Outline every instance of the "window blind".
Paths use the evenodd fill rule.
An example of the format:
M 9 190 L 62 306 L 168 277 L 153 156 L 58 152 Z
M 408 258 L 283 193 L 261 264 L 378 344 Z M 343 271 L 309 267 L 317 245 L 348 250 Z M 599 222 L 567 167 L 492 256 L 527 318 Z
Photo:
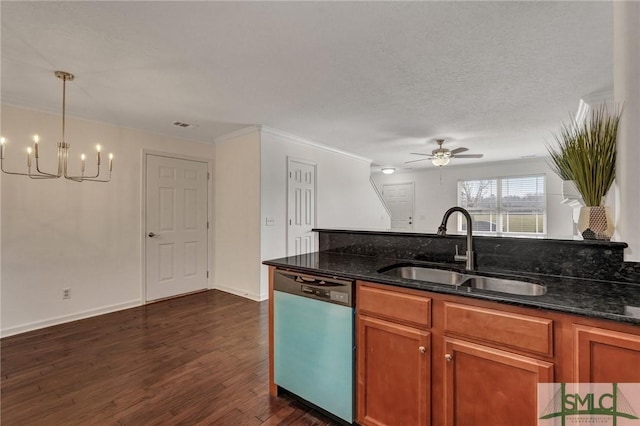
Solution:
M 485 179 L 463 180 L 458 181 L 458 204 L 468 210 L 473 220 L 473 226 L 474 232 L 494 234 L 535 234 L 542 235 L 546 234 L 546 208 L 545 175 L 533 175 L 531 176 L 514 176 Z M 458 231 L 466 231 L 466 222 L 460 217 L 458 221 Z

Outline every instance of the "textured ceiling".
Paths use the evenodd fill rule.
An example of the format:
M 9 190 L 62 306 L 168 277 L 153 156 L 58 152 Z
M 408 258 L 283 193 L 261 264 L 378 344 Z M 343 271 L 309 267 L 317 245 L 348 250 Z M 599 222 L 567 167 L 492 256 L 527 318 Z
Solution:
M 581 97 L 612 88 L 612 4 L 608 2 L 90 2 L 1 2 L 1 102 L 51 112 L 60 112 L 60 83 L 52 74 L 57 68 L 75 73 L 76 79 L 67 90 L 68 115 L 205 142 L 248 125 L 261 124 L 373 159 L 376 164 L 403 167 L 405 161 L 416 159 L 409 152 L 429 152 L 436 147 L 434 138 L 446 138 L 448 148 L 467 146 L 471 153 L 485 153 L 483 160 L 455 159 L 457 165 L 545 155 L 544 141 L 576 110 Z M 177 120 L 198 126 L 184 130 L 170 124 Z M 411 166 L 429 166 L 428 160 Z

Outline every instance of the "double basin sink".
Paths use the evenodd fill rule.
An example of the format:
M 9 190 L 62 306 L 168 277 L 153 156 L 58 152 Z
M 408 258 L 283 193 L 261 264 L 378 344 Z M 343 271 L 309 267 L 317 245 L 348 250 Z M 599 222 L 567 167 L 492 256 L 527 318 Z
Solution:
M 448 285 L 454 286 L 460 288 L 465 288 L 469 291 L 476 289 L 486 290 L 510 294 L 530 296 L 538 296 L 546 294 L 546 286 L 541 283 L 474 275 L 473 274 L 413 265 L 399 264 L 401 265 L 392 265 L 381 269 L 377 272 L 395 277 Z

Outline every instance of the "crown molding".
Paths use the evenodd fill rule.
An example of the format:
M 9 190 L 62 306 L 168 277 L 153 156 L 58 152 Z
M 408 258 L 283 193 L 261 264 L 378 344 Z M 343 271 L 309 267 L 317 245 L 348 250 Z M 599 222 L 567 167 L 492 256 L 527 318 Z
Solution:
M 255 132 L 260 132 L 261 125 L 251 125 L 229 133 L 227 133 L 218 137 L 214 138 L 214 144 L 220 143 L 246 135 Z
M 373 160 L 342 150 L 338 148 L 316 142 L 279 130 L 266 126 L 259 126 L 261 133 L 269 134 L 286 140 L 292 142 L 319 149 L 337 154 L 369 163 L 371 163 Z
M 373 160 L 337 148 L 312 141 L 283 131 L 262 125 L 251 125 L 233 132 L 225 134 L 214 139 L 214 143 L 217 144 L 255 132 L 262 134 L 267 134 L 286 140 L 286 141 L 296 143 L 330 152 L 369 163 L 372 163 Z

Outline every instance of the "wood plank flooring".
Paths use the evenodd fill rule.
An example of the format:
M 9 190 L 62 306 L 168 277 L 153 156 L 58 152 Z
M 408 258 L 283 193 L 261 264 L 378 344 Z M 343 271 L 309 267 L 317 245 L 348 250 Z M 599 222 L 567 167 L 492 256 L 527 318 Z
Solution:
M 275 398 L 268 395 L 268 351 L 267 302 L 255 302 L 215 290 L 200 293 L 5 338 L 0 341 L 1 363 L 0 421 L 3 426 L 57 425 L 334 425 L 331 420 L 288 397 Z

